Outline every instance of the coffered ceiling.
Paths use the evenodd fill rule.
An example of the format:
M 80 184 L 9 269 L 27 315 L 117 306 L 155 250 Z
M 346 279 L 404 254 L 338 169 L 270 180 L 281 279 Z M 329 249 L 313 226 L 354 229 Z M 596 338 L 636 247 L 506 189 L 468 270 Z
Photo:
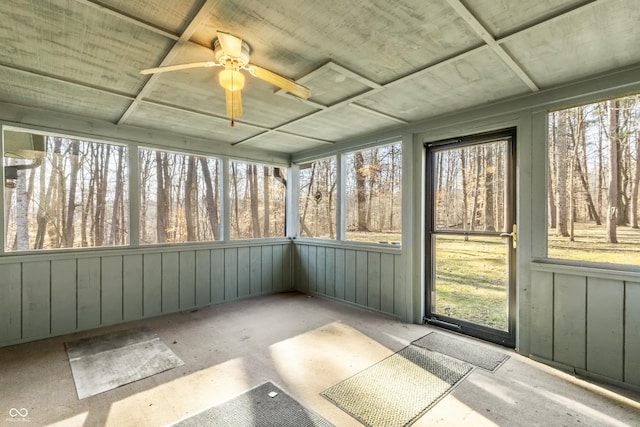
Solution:
M 290 154 L 416 123 L 438 115 L 543 90 L 604 73 L 640 64 L 640 6 L 637 0 L 350 0 L 235 0 L 100 0 L 16 0 L 0 2 L 0 103 L 72 114 L 80 117 L 202 139 L 218 144 L 261 149 Z M 246 40 L 251 49 L 251 62 L 298 82 L 311 90 L 311 97 L 304 101 L 248 74 L 242 94 L 244 113 L 232 128 L 226 115 L 224 90 L 218 84 L 219 67 L 182 70 L 148 76 L 139 74 L 140 69 L 166 65 L 215 60 L 211 44 L 219 30 Z

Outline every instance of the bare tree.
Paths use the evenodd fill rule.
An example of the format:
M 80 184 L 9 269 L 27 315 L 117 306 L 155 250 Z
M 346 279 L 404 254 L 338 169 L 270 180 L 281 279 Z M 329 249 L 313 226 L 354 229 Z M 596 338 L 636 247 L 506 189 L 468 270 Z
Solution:
M 251 226 L 253 237 L 258 238 L 260 237 L 260 226 L 258 204 L 259 204 L 258 187 L 257 166 L 254 164 L 247 164 L 247 175 L 249 191 L 249 198 L 251 214 Z
M 357 231 L 369 231 L 367 222 L 366 209 L 367 194 L 366 191 L 366 179 L 364 167 L 364 160 L 363 153 L 359 151 L 354 154 L 354 165 L 356 180 L 357 204 Z
M 569 237 L 568 226 L 567 186 L 568 164 L 569 157 L 568 144 L 568 112 L 565 110 L 557 113 L 558 122 L 557 133 L 555 136 L 556 160 L 556 177 L 555 181 L 556 185 L 555 189 L 556 211 L 556 235 L 565 237 Z
M 214 186 L 212 182 L 208 163 L 205 157 L 200 157 L 200 163 L 206 190 L 206 203 L 209 222 L 215 240 L 219 240 L 220 238 L 219 212 L 217 191 L 214 191 Z M 216 172 L 215 177 L 215 188 L 218 189 L 218 175 Z
M 263 217 L 264 215 L 263 221 L 264 227 L 263 232 L 263 236 L 268 238 L 271 234 L 270 229 L 270 215 L 271 217 L 270 208 L 271 201 L 270 198 L 270 189 L 271 185 L 270 174 L 270 168 L 264 165 L 263 170 L 263 196 L 264 200 Z
M 490 146 L 484 146 L 484 155 L 485 167 L 484 169 L 485 175 L 484 214 L 484 222 L 485 220 L 484 229 L 486 231 L 495 231 L 495 216 L 493 200 L 494 196 L 494 173 L 495 169 L 493 157 L 493 148 Z
M 635 135 L 635 152 L 636 154 L 635 171 L 633 182 L 631 200 L 631 223 L 632 227 L 636 229 L 639 228 L 638 215 L 638 200 L 639 196 L 640 176 L 640 131 L 637 131 Z
M 195 187 L 196 183 L 196 160 L 195 156 L 189 156 L 186 176 L 184 203 L 184 214 L 186 223 L 187 241 L 197 241 L 195 217 L 195 208 L 197 204 L 195 199 L 195 195 L 197 192 Z
M 617 236 L 618 190 L 618 122 L 617 118 L 618 110 L 618 104 L 617 100 L 610 100 L 608 104 L 609 132 L 609 180 L 607 230 L 607 243 L 617 243 Z

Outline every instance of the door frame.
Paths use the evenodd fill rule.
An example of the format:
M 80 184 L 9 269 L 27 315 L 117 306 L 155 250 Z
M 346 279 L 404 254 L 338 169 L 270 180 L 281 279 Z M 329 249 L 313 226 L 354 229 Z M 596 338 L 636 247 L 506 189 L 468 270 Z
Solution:
M 509 139 L 505 166 L 508 179 L 505 188 L 506 196 L 505 207 L 508 211 L 505 226 L 510 230 L 498 230 L 504 233 L 511 232 L 511 227 L 516 224 L 516 137 L 517 129 L 513 127 L 494 131 L 425 143 L 426 158 L 424 203 L 425 209 L 424 227 L 425 231 L 424 265 L 425 295 L 425 316 L 423 320 L 427 323 L 512 348 L 516 345 L 516 322 L 517 310 L 516 287 L 516 249 L 513 244 L 514 236 L 507 237 L 509 247 L 507 265 L 508 270 L 507 303 L 508 308 L 507 331 L 503 331 L 463 320 L 432 312 L 432 303 L 434 287 L 433 233 L 435 229 L 435 214 L 434 197 L 435 177 L 434 152 L 446 149 L 467 147 L 498 140 Z M 456 235 L 464 235 L 464 232 L 447 232 Z

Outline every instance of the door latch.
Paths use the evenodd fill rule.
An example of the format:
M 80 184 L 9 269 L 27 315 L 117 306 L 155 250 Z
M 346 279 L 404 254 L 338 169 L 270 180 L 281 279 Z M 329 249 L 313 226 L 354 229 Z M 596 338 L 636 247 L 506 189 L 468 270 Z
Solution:
M 500 237 L 505 238 L 511 237 L 512 239 L 512 243 L 514 250 L 517 246 L 517 225 L 513 223 L 512 228 L 512 232 L 510 233 L 505 233 L 507 232 L 500 233 Z

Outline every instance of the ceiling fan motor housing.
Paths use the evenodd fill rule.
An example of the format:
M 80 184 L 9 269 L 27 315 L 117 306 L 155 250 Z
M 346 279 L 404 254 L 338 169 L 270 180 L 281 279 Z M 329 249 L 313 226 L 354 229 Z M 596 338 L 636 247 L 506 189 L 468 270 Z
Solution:
M 213 41 L 214 53 L 215 58 L 218 63 L 223 65 L 227 64 L 229 60 L 238 62 L 238 68 L 242 67 L 249 63 L 250 53 L 250 46 L 244 41 L 242 41 L 241 54 L 239 57 L 235 57 L 231 56 L 224 52 L 222 48 L 218 37 Z

